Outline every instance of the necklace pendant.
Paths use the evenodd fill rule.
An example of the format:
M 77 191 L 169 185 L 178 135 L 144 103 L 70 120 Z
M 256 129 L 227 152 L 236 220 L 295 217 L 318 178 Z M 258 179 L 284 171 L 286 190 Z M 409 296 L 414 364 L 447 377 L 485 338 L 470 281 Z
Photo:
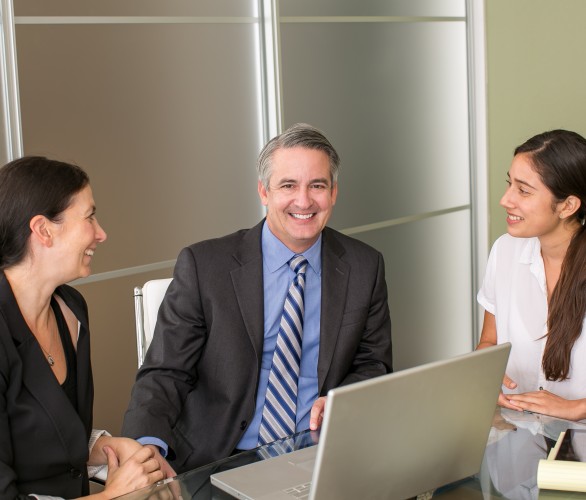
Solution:
M 50 366 L 54 366 L 55 362 L 53 358 L 49 353 L 47 356 L 47 359 Z

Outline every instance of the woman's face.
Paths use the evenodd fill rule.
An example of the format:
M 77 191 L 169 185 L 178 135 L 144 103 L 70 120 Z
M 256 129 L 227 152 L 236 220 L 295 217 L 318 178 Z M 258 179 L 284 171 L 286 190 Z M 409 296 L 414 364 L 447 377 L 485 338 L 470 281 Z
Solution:
M 508 233 L 516 237 L 545 237 L 554 236 L 563 230 L 563 221 L 560 217 L 562 202 L 558 203 L 549 189 L 543 183 L 540 176 L 534 169 L 531 162 L 531 156 L 527 153 L 520 153 L 514 157 L 508 174 L 509 178 L 508 182 L 509 186 L 499 203 L 506 209 L 507 217 Z
M 69 206 L 62 214 L 61 221 L 57 223 L 51 223 L 52 228 L 53 244 L 59 262 L 60 268 L 67 277 L 66 281 L 89 276 L 91 272 L 90 264 L 95 250 L 98 244 L 106 240 L 107 236 L 95 217 L 96 208 L 91 188 L 89 185 L 74 195 Z

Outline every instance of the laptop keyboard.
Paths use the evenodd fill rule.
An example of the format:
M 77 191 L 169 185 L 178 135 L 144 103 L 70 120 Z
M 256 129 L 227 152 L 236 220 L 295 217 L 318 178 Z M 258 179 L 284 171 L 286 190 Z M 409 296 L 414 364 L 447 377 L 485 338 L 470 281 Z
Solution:
M 307 482 L 284 490 L 282 491 L 287 494 L 294 498 L 299 499 L 305 499 L 309 498 L 311 482 Z

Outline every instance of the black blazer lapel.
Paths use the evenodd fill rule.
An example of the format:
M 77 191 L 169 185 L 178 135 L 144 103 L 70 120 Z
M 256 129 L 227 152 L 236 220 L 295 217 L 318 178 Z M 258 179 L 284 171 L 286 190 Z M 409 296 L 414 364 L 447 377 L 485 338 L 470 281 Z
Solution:
M 93 382 L 93 378 L 91 364 L 89 335 L 86 327 L 82 324 L 80 330 L 77 346 L 77 369 L 78 385 L 77 389 L 78 405 L 78 411 L 82 422 L 86 423 L 86 432 L 88 436 L 92 429 L 93 421 L 93 401 L 94 397 Z
M 32 338 L 17 347 L 23 363 L 23 382 L 31 394 L 45 411 L 53 423 L 61 444 L 72 463 L 76 463 L 76 457 L 87 455 L 88 451 L 87 444 L 79 439 L 79 435 L 88 435 L 79 415 L 75 411 L 65 393 L 59 386 L 36 341 Z
M 231 271 L 232 282 L 242 317 L 256 354 L 259 368 L 262 358 L 264 338 L 264 314 L 263 281 L 263 266 L 261 238 L 264 219 L 261 223 L 251 229 L 244 235 L 241 245 L 234 254 L 234 258 L 241 266 Z
M 322 234 L 322 280 L 321 303 L 320 336 L 320 347 L 318 365 L 318 389 L 321 394 L 326 377 L 330 368 L 342 321 L 346 300 L 350 266 L 340 258 L 344 253 L 344 249 L 326 227 Z
M 22 369 L 23 383 L 31 394 L 43 408 L 54 425 L 60 441 L 67 456 L 71 457 L 71 462 L 75 463 L 74 457 L 87 455 L 87 444 L 79 440 L 80 435 L 87 435 L 87 431 L 84 427 L 79 415 L 75 411 L 51 370 L 34 336 L 23 318 L 11 288 L 3 273 L 0 277 L 0 312 L 4 318 L 22 362 Z M 85 445 L 85 449 L 80 448 Z
M 79 333 L 77 343 L 76 355 L 77 363 L 77 387 L 78 409 L 82 422 L 86 423 L 86 433 L 89 437 L 92 428 L 93 416 L 93 399 L 94 395 L 93 386 L 93 379 L 91 363 L 89 331 L 87 307 L 81 297 L 76 298 L 74 293 L 79 293 L 70 287 L 61 286 L 55 292 L 61 296 L 67 305 L 79 321 Z

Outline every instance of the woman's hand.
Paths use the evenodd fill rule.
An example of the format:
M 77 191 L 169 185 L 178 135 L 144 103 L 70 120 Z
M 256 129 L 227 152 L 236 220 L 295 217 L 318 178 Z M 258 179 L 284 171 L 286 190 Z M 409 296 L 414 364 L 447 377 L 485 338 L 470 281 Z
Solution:
M 120 462 L 116 453 L 110 446 L 103 446 L 103 451 L 107 457 L 108 475 L 103 493 L 106 498 L 113 498 L 150 485 L 164 479 L 165 475 L 162 470 L 153 450 L 149 447 L 143 447 L 139 445 L 140 449 L 128 458 L 124 463 Z
M 120 465 L 124 464 L 132 456 L 144 446 L 130 438 L 119 437 L 101 436 L 93 447 L 88 465 L 103 465 L 107 463 L 107 457 L 103 448 L 107 447 L 111 448 L 114 452 Z M 169 464 L 161 454 L 159 448 L 154 445 L 145 445 L 152 450 L 153 456 L 158 462 L 166 478 L 170 478 L 176 476 L 175 472 Z
M 113 450 L 118 460 L 119 464 L 123 464 L 125 462 L 139 450 L 143 447 L 141 444 L 134 440 L 129 438 L 105 436 L 101 436 L 96 442 L 90 455 L 89 461 L 89 465 L 103 465 L 107 463 L 107 456 L 103 448 L 108 447 Z
M 523 409 L 518 407 L 510 402 L 510 394 L 505 394 L 501 391 L 498 398 L 497 405 L 510 409 L 518 411 L 523 411 Z M 511 390 L 516 388 L 517 384 L 509 377 L 505 373 L 503 380 L 503 386 Z
M 533 412 L 574 421 L 586 418 L 586 399 L 574 400 L 565 399 L 546 390 L 537 391 L 520 394 L 511 394 L 506 396 L 510 404 L 517 409 Z

